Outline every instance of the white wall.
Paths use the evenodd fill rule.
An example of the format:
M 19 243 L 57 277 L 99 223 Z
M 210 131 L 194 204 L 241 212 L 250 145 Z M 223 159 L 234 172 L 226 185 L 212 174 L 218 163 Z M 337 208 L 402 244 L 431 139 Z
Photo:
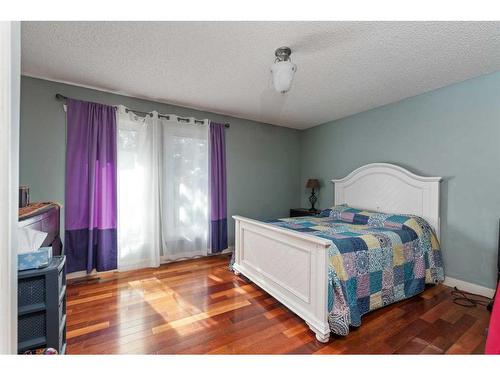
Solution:
M 17 260 L 14 249 L 17 247 L 18 197 L 19 144 L 20 73 L 20 22 L 0 22 L 0 182 L 0 320 L 0 353 L 9 354 L 17 354 Z

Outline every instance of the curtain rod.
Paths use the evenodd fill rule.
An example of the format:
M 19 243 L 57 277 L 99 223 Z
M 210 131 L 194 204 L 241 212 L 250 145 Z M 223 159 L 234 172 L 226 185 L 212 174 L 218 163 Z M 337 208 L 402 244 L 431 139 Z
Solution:
M 147 115 L 151 114 L 151 116 L 153 115 L 149 112 L 145 112 L 137 110 L 131 109 L 126 108 L 126 112 L 130 111 L 137 114 Z M 57 93 L 55 96 L 57 100 L 61 101 L 65 101 L 69 98 L 61 94 Z M 182 121 L 188 121 L 191 119 L 178 116 L 177 117 L 178 119 Z M 161 114 L 157 116 L 165 118 L 170 119 L 170 116 Z M 204 121 L 202 120 L 196 120 L 195 118 L 194 122 L 197 123 L 202 123 L 203 125 Z M 223 125 L 227 128 L 231 127 L 229 123 L 226 123 Z

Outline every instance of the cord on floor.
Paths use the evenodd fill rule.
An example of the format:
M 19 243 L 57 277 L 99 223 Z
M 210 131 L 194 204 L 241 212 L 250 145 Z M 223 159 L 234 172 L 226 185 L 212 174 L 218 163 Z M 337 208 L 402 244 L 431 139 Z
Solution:
M 456 287 L 454 287 L 454 290 L 450 292 L 453 298 L 453 303 L 465 307 L 475 307 L 479 306 L 488 307 L 492 299 L 486 297 L 467 292 L 460 290 Z

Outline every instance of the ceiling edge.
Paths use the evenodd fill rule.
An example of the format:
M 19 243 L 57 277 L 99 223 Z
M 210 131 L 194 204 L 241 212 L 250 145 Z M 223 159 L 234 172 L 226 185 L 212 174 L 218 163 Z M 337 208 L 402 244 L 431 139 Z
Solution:
M 69 85 L 97 91 L 143 100 L 161 104 L 163 104 L 204 112 L 208 112 L 217 115 L 229 117 L 242 120 L 255 122 L 260 124 L 279 127 L 299 131 L 308 129 L 322 124 L 311 125 L 306 128 L 298 128 L 282 125 L 274 124 L 237 116 L 237 115 L 225 112 L 218 112 L 201 108 L 188 106 L 145 96 L 130 94 L 126 92 L 106 89 L 96 86 L 82 84 L 69 81 L 50 78 L 45 77 L 45 76 L 21 72 L 21 76 Z
M 437 91 L 443 90 L 453 86 L 457 85 L 483 77 L 495 74 L 500 73 L 500 69 L 484 73 L 458 81 L 454 81 L 444 85 L 425 91 L 421 93 L 408 96 L 399 99 L 394 101 L 372 107 L 365 110 L 353 113 L 331 120 L 307 127 L 301 130 L 307 130 L 312 128 L 335 123 L 336 122 L 371 111 L 379 109 L 403 102 L 424 95 L 433 93 Z

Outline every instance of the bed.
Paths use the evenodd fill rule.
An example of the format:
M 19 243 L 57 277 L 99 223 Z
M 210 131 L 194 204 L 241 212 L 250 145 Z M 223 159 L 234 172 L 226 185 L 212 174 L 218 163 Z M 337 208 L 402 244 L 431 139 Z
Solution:
M 242 274 L 266 291 L 303 319 L 315 334 L 318 341 L 327 342 L 331 334 L 348 335 L 350 327 L 360 326 L 362 315 L 368 312 L 415 295 L 424 290 L 426 284 L 440 283 L 444 278 L 439 243 L 439 185 L 441 178 L 419 176 L 399 166 L 385 163 L 375 163 L 360 167 L 344 178 L 332 181 L 335 187 L 334 206 L 317 216 L 260 221 L 235 215 L 235 248 L 232 268 L 235 273 Z

